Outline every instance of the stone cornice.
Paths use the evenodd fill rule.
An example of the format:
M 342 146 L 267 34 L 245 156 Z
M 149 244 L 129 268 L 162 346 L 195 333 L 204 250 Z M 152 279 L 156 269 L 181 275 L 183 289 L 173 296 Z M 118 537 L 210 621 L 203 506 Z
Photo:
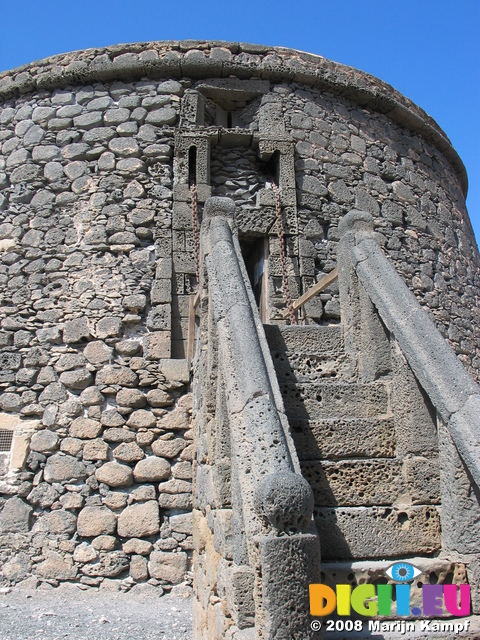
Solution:
M 234 76 L 246 79 L 254 77 L 275 82 L 293 82 L 329 91 L 382 114 L 420 135 L 444 154 L 455 170 L 465 195 L 469 186 L 464 165 L 448 138 L 438 124 L 420 108 L 389 85 L 375 77 L 359 70 L 329 60 L 320 56 L 286 48 L 215 41 L 192 41 L 188 40 L 122 44 L 109 47 L 83 50 L 53 56 L 0 74 L 0 102 L 23 94 L 97 82 L 111 82 L 116 80 L 133 81 L 146 77 L 154 79 L 187 77 L 193 79 Z

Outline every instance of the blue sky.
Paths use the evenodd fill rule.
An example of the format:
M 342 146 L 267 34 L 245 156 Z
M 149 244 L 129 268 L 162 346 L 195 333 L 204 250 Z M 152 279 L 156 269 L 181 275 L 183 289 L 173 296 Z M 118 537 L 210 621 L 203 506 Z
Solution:
M 283 0 L 244 0 L 240 2 L 166 0 L 81 0 L 25 0 L 18 2 L 2 0 L 0 17 L 0 70 L 8 69 L 54 54 L 73 50 L 128 42 L 176 39 L 215 39 L 285 46 L 312 52 L 371 73 L 392 85 L 419 105 L 437 121 L 451 140 L 466 166 L 470 185 L 467 203 L 478 242 L 480 242 L 480 126 L 478 122 L 478 105 L 480 101 L 480 56 L 478 44 L 480 32 L 480 2 L 475 0 L 405 0 L 396 3 L 385 0 L 298 0 L 294 3 Z

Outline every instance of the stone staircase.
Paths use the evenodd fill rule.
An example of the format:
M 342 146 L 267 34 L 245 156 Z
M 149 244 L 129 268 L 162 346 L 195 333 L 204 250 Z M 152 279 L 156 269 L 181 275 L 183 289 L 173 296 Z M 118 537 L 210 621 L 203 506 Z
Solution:
M 392 372 L 371 383 L 359 383 L 344 350 L 341 325 L 284 326 L 266 325 L 265 330 L 303 474 L 313 489 L 315 501 L 314 515 L 321 542 L 322 566 L 322 581 L 334 588 L 336 584 L 385 583 L 384 568 L 403 558 L 424 570 L 418 586 L 423 582 L 462 582 L 466 580 L 465 565 L 441 557 L 440 515 L 437 506 L 441 500 L 438 482 L 428 482 L 424 473 L 417 475 L 409 472 L 410 467 L 421 464 L 420 458 L 404 454 L 397 445 L 396 436 L 399 421 L 393 396 L 398 379 Z M 385 637 L 397 637 L 386 633 Z
M 323 561 L 337 561 L 349 558 L 399 556 L 398 548 L 392 548 L 401 536 L 401 526 L 392 515 L 392 505 L 398 501 L 404 488 L 400 462 L 395 457 L 395 433 L 390 399 L 392 383 L 388 378 L 368 384 L 356 383 L 343 347 L 341 326 L 269 326 L 265 328 L 304 477 L 311 483 L 315 498 L 315 520 L 321 539 Z M 435 550 L 436 542 L 420 522 L 418 534 L 412 540 L 413 546 L 404 541 L 403 553 L 417 554 L 420 546 L 426 552 Z M 416 520 L 425 517 L 423 508 L 419 507 Z M 408 537 L 412 534 L 410 522 Z

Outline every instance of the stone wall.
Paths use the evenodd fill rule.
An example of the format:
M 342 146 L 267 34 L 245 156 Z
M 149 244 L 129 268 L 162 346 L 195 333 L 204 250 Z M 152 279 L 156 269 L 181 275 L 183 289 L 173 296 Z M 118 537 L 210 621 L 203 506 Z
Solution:
M 185 360 L 170 360 L 170 289 L 161 296 L 162 275 L 171 280 L 172 129 L 160 127 L 175 120 L 182 87 L 178 82 L 154 83 L 143 81 L 133 84 L 98 85 L 38 94 L 12 102 L 2 110 L 2 222 L 1 226 L 2 340 L 1 402 L 3 425 L 10 429 L 18 416 L 31 424 L 28 458 L 22 468 L 11 467 L 1 486 L 3 511 L 0 516 L 3 580 L 17 582 L 31 573 L 45 581 L 76 580 L 91 586 L 116 576 L 167 587 L 183 580 L 191 548 L 192 438 L 190 428 L 189 371 Z

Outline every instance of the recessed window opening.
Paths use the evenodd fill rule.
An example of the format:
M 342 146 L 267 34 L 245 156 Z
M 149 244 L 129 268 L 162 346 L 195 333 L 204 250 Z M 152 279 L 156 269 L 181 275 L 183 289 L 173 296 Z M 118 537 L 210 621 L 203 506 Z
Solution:
M 11 450 L 13 439 L 13 434 L 14 434 L 13 430 L 7 429 L 0 429 L 0 453 L 9 453 Z
M 240 242 L 243 257 L 250 282 L 260 314 L 261 322 L 266 323 L 268 318 L 267 293 L 267 288 L 268 276 L 267 272 L 268 250 L 268 239 L 263 237 L 261 238 L 246 238 Z
M 272 155 L 269 160 L 265 162 L 265 169 L 264 169 L 266 176 L 272 180 L 279 186 L 280 172 L 280 153 L 277 149 Z
M 189 148 L 188 159 L 188 180 L 189 186 L 196 184 L 196 176 L 197 154 L 197 149 L 194 145 Z
M 232 113 L 231 111 L 227 111 L 227 128 L 232 128 L 233 126 L 233 118 Z

